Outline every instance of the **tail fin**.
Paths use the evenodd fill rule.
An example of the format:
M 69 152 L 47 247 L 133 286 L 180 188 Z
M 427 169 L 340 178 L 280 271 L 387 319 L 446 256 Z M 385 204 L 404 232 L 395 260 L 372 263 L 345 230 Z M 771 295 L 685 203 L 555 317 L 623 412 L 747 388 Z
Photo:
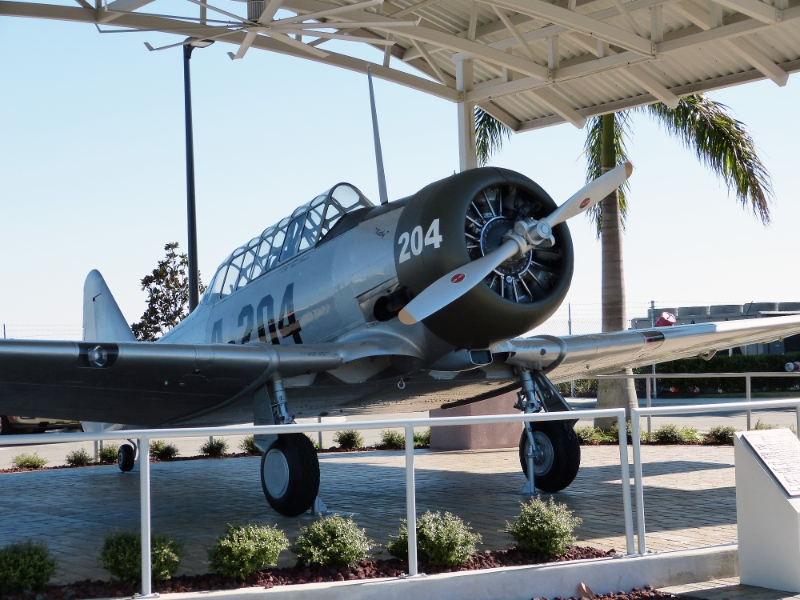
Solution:
M 101 274 L 96 270 L 92 270 L 88 275 L 84 283 L 83 319 L 84 341 L 124 342 L 136 340 L 113 296 Z

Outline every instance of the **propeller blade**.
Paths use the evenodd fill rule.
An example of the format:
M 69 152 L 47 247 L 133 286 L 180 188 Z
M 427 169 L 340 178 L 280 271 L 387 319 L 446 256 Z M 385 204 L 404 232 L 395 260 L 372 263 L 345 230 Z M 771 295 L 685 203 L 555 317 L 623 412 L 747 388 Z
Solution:
M 402 309 L 399 314 L 399 320 L 405 324 L 410 325 L 420 321 L 455 301 L 482 281 L 497 267 L 520 250 L 519 244 L 513 240 L 508 240 L 492 252 L 451 272 L 434 282 Z
M 572 196 L 547 217 L 542 220 L 552 228 L 561 223 L 592 207 L 624 183 L 631 175 L 633 168 L 631 162 L 626 162 L 596 179 Z
M 244 40 L 235 55 L 231 52 L 227 52 L 232 61 L 233 60 L 239 59 L 243 58 L 249 48 L 252 44 L 256 37 L 257 37 L 258 33 L 253 31 L 249 31 L 246 35 Z

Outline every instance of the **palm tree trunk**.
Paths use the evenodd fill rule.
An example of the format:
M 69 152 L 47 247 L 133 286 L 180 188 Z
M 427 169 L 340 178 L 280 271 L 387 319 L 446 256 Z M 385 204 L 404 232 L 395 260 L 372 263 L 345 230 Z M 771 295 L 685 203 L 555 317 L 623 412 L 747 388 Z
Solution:
M 602 232 L 601 236 L 602 288 L 602 332 L 608 332 L 626 330 L 624 269 L 621 220 L 618 191 L 614 192 L 602 200 Z M 597 408 L 625 408 L 629 420 L 630 409 L 637 406 L 637 402 L 633 380 L 629 379 L 601 379 L 598 383 L 598 395 Z M 614 113 L 602 116 L 602 167 L 605 172 L 615 167 L 617 163 L 614 141 L 616 122 Z M 614 421 L 608 418 L 595 419 L 595 426 L 608 431 Z M 627 373 L 633 372 L 628 369 L 620 372 Z

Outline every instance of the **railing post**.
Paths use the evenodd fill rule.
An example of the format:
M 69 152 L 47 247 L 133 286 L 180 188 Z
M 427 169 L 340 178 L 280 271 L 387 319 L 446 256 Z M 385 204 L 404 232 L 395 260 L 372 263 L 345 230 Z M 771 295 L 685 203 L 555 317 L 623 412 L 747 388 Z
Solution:
M 796 429 L 798 438 L 800 439 L 800 405 L 799 403 L 796 407 Z
M 746 377 L 746 400 L 748 403 L 751 402 L 751 377 L 748 373 L 745 377 Z M 751 413 L 750 409 L 747 409 L 746 414 L 746 427 L 747 431 L 751 431 Z
M 626 555 L 632 555 L 635 553 L 632 511 L 630 492 L 630 473 L 628 461 L 627 442 L 625 415 L 624 409 L 621 409 L 619 415 L 617 416 L 622 487 L 626 540 Z
M 648 409 L 651 408 L 651 381 L 649 377 L 645 377 L 646 385 L 646 405 Z M 647 428 L 648 442 L 651 438 L 652 428 L 652 417 L 648 412 L 647 419 Z
M 642 467 L 640 441 L 639 410 L 634 407 L 631 418 L 634 472 L 637 524 L 638 552 L 642 555 L 646 553 L 645 517 L 643 497 Z
M 414 442 L 413 437 L 414 433 L 413 426 L 406 424 L 405 429 L 406 484 L 407 519 L 408 539 L 408 552 L 409 576 L 414 576 L 418 575 L 417 554 L 416 517 L 415 492 L 414 461 Z
M 150 472 L 149 449 L 149 438 L 145 435 L 139 437 L 139 442 L 140 484 L 141 528 L 142 597 L 153 597 L 151 586 L 152 567 L 151 562 L 151 526 L 150 503 Z

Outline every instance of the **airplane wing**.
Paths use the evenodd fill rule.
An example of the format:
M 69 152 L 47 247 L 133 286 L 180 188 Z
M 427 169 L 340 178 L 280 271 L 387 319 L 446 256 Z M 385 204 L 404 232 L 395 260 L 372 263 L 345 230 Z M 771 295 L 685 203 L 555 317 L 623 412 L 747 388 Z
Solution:
M 373 343 L 362 343 L 282 346 L 258 343 L 246 345 L 184 345 L 134 342 L 112 343 L 57 341 L 0 340 L 0 414 L 33 415 L 88 421 L 123 423 L 150 427 L 173 421 L 233 402 L 264 384 L 273 373 L 280 371 L 282 378 L 335 369 L 349 360 L 382 353 Z
M 757 343 L 767 343 L 800 333 L 800 315 L 717 322 L 606 333 L 560 337 L 541 335 L 523 339 L 514 339 L 493 347 L 494 354 L 507 353 L 506 363 L 510 365 L 544 369 L 552 381 L 558 382 L 618 371 L 624 368 L 641 366 L 690 357 L 711 358 L 716 351 Z

